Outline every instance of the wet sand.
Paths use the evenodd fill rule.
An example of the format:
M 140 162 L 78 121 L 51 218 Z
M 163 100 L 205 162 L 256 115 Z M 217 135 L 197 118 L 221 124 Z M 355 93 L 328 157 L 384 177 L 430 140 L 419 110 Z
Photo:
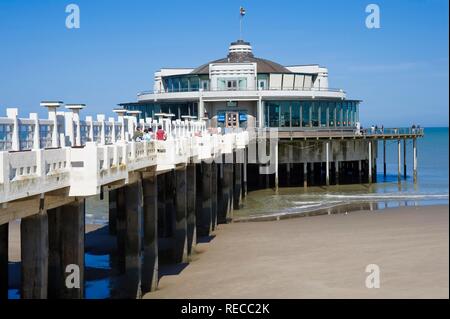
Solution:
M 146 295 L 145 298 L 423 298 L 449 298 L 449 206 L 440 206 L 406 207 L 391 209 L 299 218 L 266 222 L 237 223 L 220 226 L 211 242 L 199 244 L 190 264 L 177 275 L 161 276 L 158 291 Z M 370 264 L 377 264 L 380 268 L 380 289 L 366 289 L 366 267 Z

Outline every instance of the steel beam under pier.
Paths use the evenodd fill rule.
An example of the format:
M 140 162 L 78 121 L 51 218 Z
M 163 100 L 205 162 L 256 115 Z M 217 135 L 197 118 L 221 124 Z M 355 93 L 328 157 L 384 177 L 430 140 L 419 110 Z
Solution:
M 174 238 L 173 245 L 173 261 L 176 263 L 188 263 L 188 251 L 187 228 L 187 193 L 186 172 L 186 168 L 184 167 L 179 169 L 175 170 L 175 215 L 172 219 L 172 233 Z
M 4 300 L 8 299 L 8 254 L 9 230 L 9 223 L 5 223 L 7 224 L 0 225 L 0 300 Z
M 154 173 L 144 173 L 142 182 L 143 184 L 143 226 L 144 230 L 143 247 L 142 283 L 142 292 L 145 293 L 156 290 L 158 283 L 158 204 L 158 189 L 157 178 Z
M 47 299 L 48 277 L 48 218 L 46 210 L 41 209 L 39 213 L 22 219 L 21 224 L 21 275 L 21 299 Z
M 83 198 L 72 203 L 48 211 L 49 246 L 48 297 L 60 299 L 80 299 L 84 298 L 84 254 L 85 232 L 85 202 Z

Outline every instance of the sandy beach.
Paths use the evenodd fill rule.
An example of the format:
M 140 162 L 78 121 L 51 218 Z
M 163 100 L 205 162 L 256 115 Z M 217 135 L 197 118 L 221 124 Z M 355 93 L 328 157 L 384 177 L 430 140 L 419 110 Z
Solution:
M 199 244 L 190 264 L 177 275 L 164 276 L 160 279 L 158 291 L 146 295 L 145 298 L 423 298 L 449 298 L 449 210 L 448 206 L 403 207 L 391 209 L 299 218 L 267 222 L 237 223 L 219 226 L 215 238 L 208 243 Z M 380 269 L 380 289 L 366 289 L 366 267 L 370 264 L 377 264 Z
M 186 267 L 166 265 L 160 266 L 160 279 L 158 291 L 145 295 L 145 298 L 313 298 L 449 298 L 449 206 L 439 206 L 405 207 L 373 211 L 364 211 L 341 214 L 293 218 L 279 221 L 245 222 L 220 225 L 211 241 L 199 243 L 190 263 Z M 104 231 L 96 232 L 102 226 L 96 225 L 86 225 L 87 236 L 86 251 L 94 252 L 100 246 L 102 251 L 112 250 L 107 244 L 113 240 Z M 10 226 L 10 261 L 17 266 L 20 259 L 20 224 L 14 221 Z M 380 289 L 366 289 L 365 280 L 368 275 L 365 271 L 368 264 L 377 264 L 380 269 Z M 15 275 L 11 282 L 18 286 Z

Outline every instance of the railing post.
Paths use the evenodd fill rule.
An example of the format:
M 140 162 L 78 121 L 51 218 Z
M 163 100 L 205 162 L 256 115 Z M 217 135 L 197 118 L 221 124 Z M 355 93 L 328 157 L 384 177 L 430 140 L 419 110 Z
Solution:
M 139 116 L 141 113 L 141 111 L 137 111 L 133 110 L 134 111 L 128 111 L 126 112 L 130 115 L 129 119 L 131 120 L 132 124 L 133 125 L 128 125 L 129 134 L 131 139 L 135 131 L 138 126 L 138 120 Z
M 115 144 L 117 140 L 116 137 L 116 132 L 115 119 L 113 117 L 109 117 L 108 120 L 111 126 L 111 132 L 110 130 L 111 138 L 111 143 Z
M 33 150 L 37 150 L 40 149 L 40 134 L 39 123 L 38 114 L 36 113 L 31 113 L 30 115 L 30 119 L 33 119 L 35 124 L 34 125 L 33 144 Z
M 94 138 L 93 120 L 92 116 L 86 116 L 86 123 L 89 123 L 89 128 L 88 133 L 90 143 L 95 141 Z
M 59 147 L 59 141 L 58 126 L 56 110 L 63 105 L 63 102 L 59 101 L 44 101 L 40 103 L 40 105 L 48 109 L 48 118 L 53 121 L 52 140 L 52 147 L 55 148 Z
M 6 113 L 7 113 L 7 117 L 13 120 L 13 127 L 11 139 L 11 149 L 14 151 L 19 151 L 20 149 L 19 125 L 18 116 L 18 109 L 16 108 L 7 108 Z
M 121 135 L 121 141 L 124 142 L 125 140 L 125 121 L 124 117 L 127 111 L 128 110 L 122 109 L 114 109 L 113 112 L 117 114 L 118 118 L 118 122 L 121 123 L 121 132 L 120 137 Z
M 105 115 L 103 114 L 98 114 L 97 117 L 97 121 L 101 123 L 100 141 L 101 146 L 106 144 L 105 125 Z

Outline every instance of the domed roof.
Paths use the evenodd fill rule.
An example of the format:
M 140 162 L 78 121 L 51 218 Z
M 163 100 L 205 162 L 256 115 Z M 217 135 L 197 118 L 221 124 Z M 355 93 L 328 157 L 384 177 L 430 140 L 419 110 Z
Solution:
M 228 57 L 209 62 L 193 70 L 190 74 L 195 74 L 200 75 L 205 74 L 209 74 L 209 65 L 212 63 L 257 63 L 257 73 L 293 73 L 283 66 L 275 62 L 268 60 L 255 57 L 252 52 L 252 48 L 249 42 L 245 42 L 241 40 L 239 40 L 230 44 Z

